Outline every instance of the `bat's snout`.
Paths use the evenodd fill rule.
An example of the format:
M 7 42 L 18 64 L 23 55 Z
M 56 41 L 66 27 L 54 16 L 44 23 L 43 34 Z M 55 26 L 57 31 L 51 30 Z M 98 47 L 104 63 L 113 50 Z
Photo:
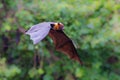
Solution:
M 64 25 L 62 23 L 58 23 L 59 29 L 62 30 L 64 29 Z

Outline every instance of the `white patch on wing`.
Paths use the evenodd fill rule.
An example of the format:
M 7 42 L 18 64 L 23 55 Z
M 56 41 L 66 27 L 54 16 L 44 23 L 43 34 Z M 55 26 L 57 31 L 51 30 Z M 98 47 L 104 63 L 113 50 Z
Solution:
M 25 34 L 31 35 L 30 36 L 31 41 L 32 40 L 34 44 L 36 44 L 46 37 L 47 36 L 49 32 L 51 27 L 50 24 L 54 22 L 42 22 L 44 23 L 40 23 L 32 26 Z

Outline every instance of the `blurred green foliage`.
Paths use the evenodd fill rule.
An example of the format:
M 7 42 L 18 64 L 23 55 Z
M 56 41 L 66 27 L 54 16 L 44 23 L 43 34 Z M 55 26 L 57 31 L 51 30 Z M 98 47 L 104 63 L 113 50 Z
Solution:
M 1 44 L 0 51 L 0 80 L 56 80 L 120 80 L 120 0 L 0 0 L 0 46 Z M 55 51 L 52 40 L 47 36 L 43 41 L 36 45 L 33 45 L 32 41 L 28 39 L 30 37 L 20 32 L 20 28 L 29 29 L 33 25 L 45 21 L 62 22 L 65 26 L 64 32 L 72 39 L 78 52 L 80 57 L 85 65 L 81 66 L 75 61 L 71 60 L 63 54 Z

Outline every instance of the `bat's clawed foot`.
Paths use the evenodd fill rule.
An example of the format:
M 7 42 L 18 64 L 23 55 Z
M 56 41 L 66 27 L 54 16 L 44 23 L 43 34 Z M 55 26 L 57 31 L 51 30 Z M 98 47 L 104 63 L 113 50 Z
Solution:
M 79 62 L 82 67 L 83 65 L 83 63 L 78 56 L 71 56 L 70 58 L 74 60 Z

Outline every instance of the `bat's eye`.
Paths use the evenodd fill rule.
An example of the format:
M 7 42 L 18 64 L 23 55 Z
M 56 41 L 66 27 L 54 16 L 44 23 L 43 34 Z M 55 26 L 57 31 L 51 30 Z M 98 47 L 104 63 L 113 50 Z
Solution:
M 54 24 L 50 24 L 51 28 L 52 28 L 52 30 L 55 25 Z

